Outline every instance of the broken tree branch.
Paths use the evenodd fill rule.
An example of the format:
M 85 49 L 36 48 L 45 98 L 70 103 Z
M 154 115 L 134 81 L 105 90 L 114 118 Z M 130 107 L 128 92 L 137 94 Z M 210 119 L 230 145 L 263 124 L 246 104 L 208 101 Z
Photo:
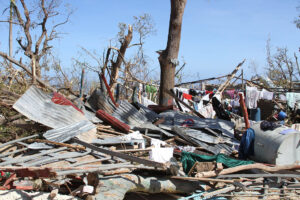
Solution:
M 6 53 L 0 52 L 0 56 L 3 57 L 3 58 L 8 60 L 14 64 L 20 67 L 30 76 L 32 76 L 31 70 L 30 70 L 23 64 L 19 62 L 13 58 L 7 55 Z M 54 92 L 55 92 L 58 90 L 56 89 L 48 84 L 49 83 L 44 82 L 41 78 L 37 76 L 38 77 L 35 77 L 37 82 L 38 82 L 43 86 L 49 89 Z

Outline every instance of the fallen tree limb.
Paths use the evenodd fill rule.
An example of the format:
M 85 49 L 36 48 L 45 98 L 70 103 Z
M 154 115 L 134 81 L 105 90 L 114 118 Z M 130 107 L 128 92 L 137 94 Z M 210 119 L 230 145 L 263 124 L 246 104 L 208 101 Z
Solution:
M 165 178 L 148 177 L 148 178 L 132 174 L 123 174 L 125 175 L 116 176 L 101 178 L 99 180 L 100 182 L 99 193 L 95 195 L 95 199 L 103 199 L 118 200 L 122 200 L 127 192 L 136 192 L 159 193 L 191 193 L 200 188 L 198 182 L 193 181 L 177 180 Z
M 9 60 L 9 61 L 22 68 L 28 75 L 32 77 L 33 75 L 32 76 L 31 70 L 30 70 L 23 64 L 19 62 L 13 58 L 7 55 L 6 53 L 0 52 L 0 56 L 4 58 L 5 59 Z M 54 88 L 47 83 L 42 80 L 41 78 L 37 77 L 35 77 L 36 81 L 40 83 L 43 86 L 53 91 L 53 92 L 57 92 L 57 89 Z
M 260 163 L 254 163 L 256 164 L 243 165 L 235 167 L 224 169 L 220 171 L 216 171 L 202 172 L 196 174 L 196 177 L 213 177 L 221 175 L 230 174 L 240 171 L 254 169 L 260 169 L 269 172 L 276 172 L 282 170 L 289 170 L 300 169 L 300 165 L 286 165 L 270 167 Z

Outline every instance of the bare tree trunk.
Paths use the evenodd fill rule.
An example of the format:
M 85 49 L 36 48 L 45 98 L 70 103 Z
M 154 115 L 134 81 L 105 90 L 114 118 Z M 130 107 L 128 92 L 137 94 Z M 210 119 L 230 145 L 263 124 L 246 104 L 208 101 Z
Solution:
M 113 63 L 112 68 L 111 75 L 110 84 L 109 84 L 112 91 L 112 93 L 116 85 L 116 82 L 118 78 L 119 70 L 124 59 L 125 54 L 128 47 L 132 39 L 132 27 L 130 24 L 128 27 L 128 32 L 123 41 L 121 44 L 120 50 L 118 52 L 117 60 Z
M 31 61 L 32 59 L 32 65 L 31 70 L 32 68 L 32 84 L 36 84 L 36 60 L 34 55 L 33 54 Z M 39 77 L 40 79 L 40 76 Z
M 12 20 L 13 16 L 13 1 L 11 0 L 10 5 L 10 12 L 9 27 L 9 56 L 12 57 L 13 51 L 13 45 L 12 30 L 12 22 L 13 18 Z M 10 67 L 12 67 L 12 62 L 10 62 Z
M 170 16 L 169 27 L 168 40 L 166 49 L 161 52 L 158 59 L 160 63 L 161 72 L 160 83 L 159 104 L 167 106 L 172 104 L 172 97 L 167 94 L 164 90 L 169 90 L 174 87 L 175 73 L 175 69 L 179 50 L 181 35 L 182 18 L 183 16 L 184 10 L 187 0 L 171 0 L 171 12 Z

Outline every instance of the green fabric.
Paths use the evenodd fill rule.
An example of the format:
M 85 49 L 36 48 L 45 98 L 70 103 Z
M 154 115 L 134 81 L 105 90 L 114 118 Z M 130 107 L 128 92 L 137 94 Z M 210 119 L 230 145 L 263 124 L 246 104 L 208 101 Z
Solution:
M 201 162 L 209 162 L 216 161 L 217 163 L 221 163 L 225 165 L 225 166 L 229 168 L 238 166 L 243 165 L 253 164 L 255 162 L 251 161 L 239 160 L 231 158 L 228 156 L 224 154 L 220 154 L 212 156 L 204 155 L 197 154 L 188 152 L 182 151 L 181 156 L 181 162 L 185 173 L 187 174 L 195 163 L 196 161 Z
M 157 88 L 155 86 L 147 85 L 146 86 L 146 92 L 149 93 L 156 93 L 157 92 Z

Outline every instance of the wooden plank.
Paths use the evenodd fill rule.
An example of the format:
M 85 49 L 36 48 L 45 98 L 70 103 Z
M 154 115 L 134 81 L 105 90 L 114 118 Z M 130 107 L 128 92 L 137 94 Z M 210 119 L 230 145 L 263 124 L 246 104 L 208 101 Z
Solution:
M 183 180 L 196 181 L 211 182 L 220 182 L 229 183 L 233 183 L 236 181 L 234 180 L 226 180 L 222 179 L 208 178 L 204 178 L 188 177 L 172 176 L 169 178 Z
M 254 163 L 256 164 L 243 165 L 226 169 L 224 169 L 220 171 L 213 171 L 197 173 L 196 177 L 214 177 L 220 175 L 230 174 L 241 171 L 245 170 L 256 169 L 260 169 L 269 172 L 276 172 L 282 170 L 293 170 L 300 169 L 300 165 L 283 165 L 271 167 L 260 163 Z
M 127 160 L 134 162 L 135 162 L 149 166 L 157 167 L 162 168 L 166 168 L 166 165 L 157 162 L 144 159 L 143 159 L 136 157 L 125 154 L 124 154 L 117 152 L 112 151 L 98 147 L 95 146 L 80 140 L 73 138 L 72 140 L 77 143 L 93 150 L 109 155 L 114 156 Z

